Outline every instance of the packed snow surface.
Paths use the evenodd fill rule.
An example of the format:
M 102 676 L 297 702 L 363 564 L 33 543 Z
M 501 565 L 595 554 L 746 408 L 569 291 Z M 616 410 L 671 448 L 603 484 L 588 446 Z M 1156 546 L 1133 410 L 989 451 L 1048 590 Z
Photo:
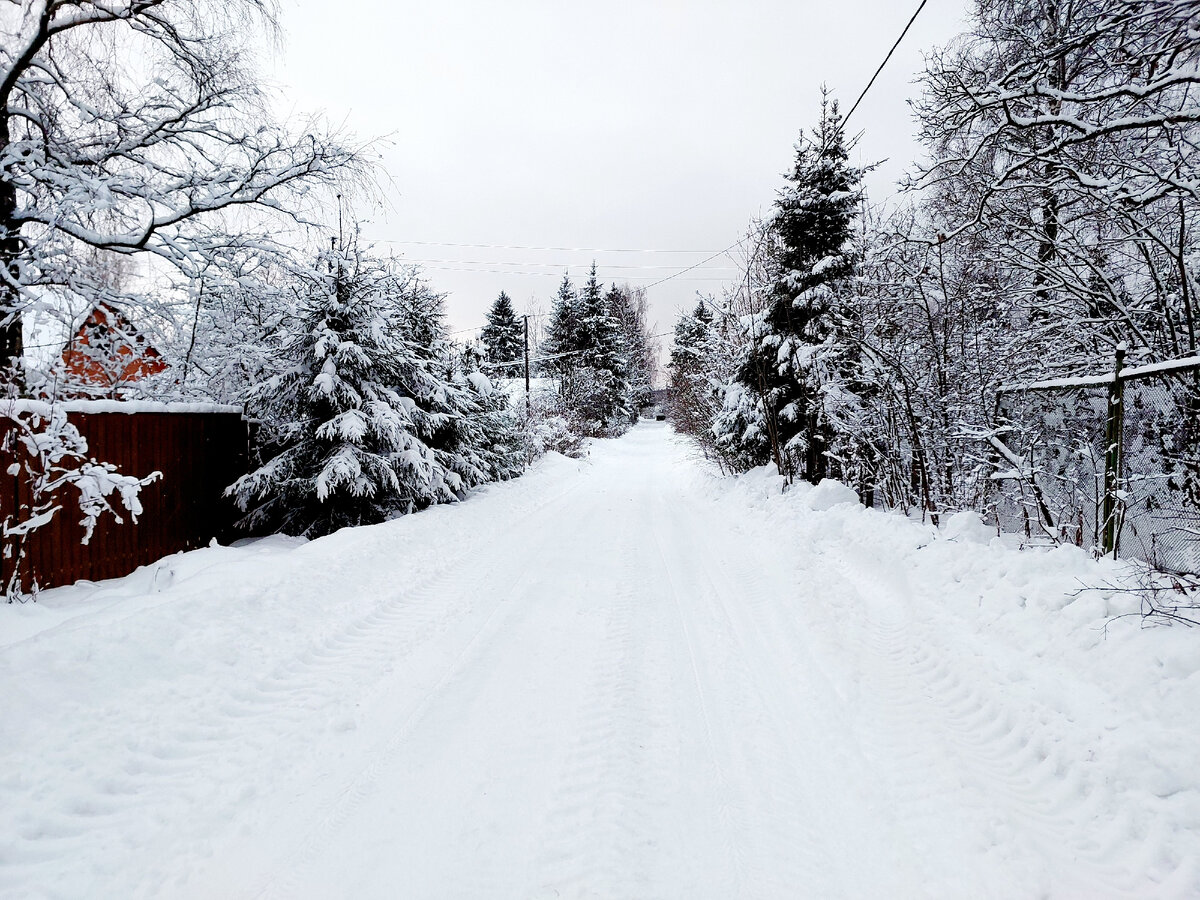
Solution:
M 122 580 L 47 592 L 38 604 L 0 607 L 0 894 L 7 897 L 356 898 L 1186 897 L 1200 895 L 1200 636 L 1183 628 L 1146 629 L 1114 615 L 1136 609 L 1136 597 L 1115 589 L 1129 573 L 1072 548 L 1019 552 L 967 513 L 937 528 L 860 507 L 844 485 L 782 488 L 768 472 L 725 481 L 707 473 L 665 426 L 644 424 L 619 441 L 596 442 L 588 459 L 547 458 L 524 478 L 478 491 L 470 501 L 307 543 L 280 538 L 172 557 Z

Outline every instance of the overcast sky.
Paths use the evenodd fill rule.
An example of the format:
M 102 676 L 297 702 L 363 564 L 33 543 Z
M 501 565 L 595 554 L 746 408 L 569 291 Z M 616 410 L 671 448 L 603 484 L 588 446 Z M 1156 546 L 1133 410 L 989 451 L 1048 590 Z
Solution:
M 453 330 L 476 326 L 501 288 L 513 297 L 519 311 L 546 310 L 565 268 L 580 282 L 594 257 L 602 278 L 649 285 L 737 241 L 750 217 L 768 208 L 791 162 L 797 133 L 817 120 L 821 83 L 828 84 L 847 111 L 917 6 L 915 0 L 717 0 L 573 3 L 562 0 L 423 0 L 284 0 L 286 43 L 274 70 L 284 112 L 321 111 L 360 137 L 377 136 L 390 180 L 388 208 L 368 211 L 367 238 L 423 264 L 436 287 L 449 293 L 447 309 Z M 965 0 L 931 0 L 849 125 L 861 133 L 859 162 L 889 159 L 867 180 L 871 197 L 882 200 L 918 153 L 908 105 L 924 53 L 963 30 Z M 670 331 L 678 308 L 693 306 L 696 290 L 718 295 L 731 261 L 720 259 L 649 290 L 659 331 Z M 451 246 L 457 244 L 684 252 L 575 252 Z

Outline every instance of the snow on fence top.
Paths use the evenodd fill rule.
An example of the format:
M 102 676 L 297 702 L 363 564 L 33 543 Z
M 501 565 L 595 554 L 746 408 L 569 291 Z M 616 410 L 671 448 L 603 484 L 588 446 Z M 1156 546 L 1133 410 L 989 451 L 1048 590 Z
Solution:
M 243 407 L 207 402 L 165 402 L 141 400 L 73 400 L 52 402 L 24 399 L 0 401 L 0 414 L 12 414 L 27 412 L 48 415 L 56 408 L 68 413 L 94 414 L 103 413 L 135 414 L 144 413 L 198 413 L 207 414 L 220 413 L 242 415 Z
M 1116 379 L 1125 380 L 1174 371 L 1200 368 L 1200 355 L 1180 359 L 1148 364 L 1135 367 L 1125 367 L 1115 374 L 1111 372 L 1099 375 L 1062 378 L 1023 384 L 1006 384 L 999 387 L 999 393 L 1046 390 L 1105 385 L 1111 383 Z

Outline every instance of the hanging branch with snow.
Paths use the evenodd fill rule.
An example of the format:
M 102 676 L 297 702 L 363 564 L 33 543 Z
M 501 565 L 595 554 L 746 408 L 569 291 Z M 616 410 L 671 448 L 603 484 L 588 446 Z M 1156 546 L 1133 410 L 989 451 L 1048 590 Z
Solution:
M 81 516 L 82 544 L 88 544 L 99 521 L 107 513 L 118 523 L 123 523 L 122 509 L 135 524 L 142 511 L 139 491 L 162 476 L 158 471 L 141 478 L 119 473 L 113 464 L 99 462 L 88 455 L 88 442 L 69 420 L 62 406 L 38 401 L 0 401 L 0 454 L 9 464 L 5 474 L 23 480 L 30 499 L 0 521 L 3 557 L 10 574 L 4 587 L 7 600 L 24 599 L 26 580 L 36 595 L 36 573 L 27 573 L 23 566 L 29 536 L 50 524 L 73 501 Z
M 294 216 L 305 193 L 361 171 L 362 155 L 323 132 L 315 122 L 298 129 L 272 124 L 252 66 L 252 36 L 273 28 L 272 5 L 266 0 L 171 0 L 15 0 L 0 8 L 0 362 L 22 356 L 21 315 L 43 289 L 91 302 L 99 281 L 80 249 L 93 248 L 102 254 L 149 254 L 189 273 L 203 269 L 207 256 L 231 240 L 214 213 L 239 209 Z

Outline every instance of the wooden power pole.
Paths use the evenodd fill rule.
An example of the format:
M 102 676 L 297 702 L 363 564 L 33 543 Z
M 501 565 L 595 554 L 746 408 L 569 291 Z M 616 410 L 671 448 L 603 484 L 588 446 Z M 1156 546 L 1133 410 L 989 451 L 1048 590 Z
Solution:
M 525 385 L 526 392 L 525 397 L 527 419 L 531 416 L 530 382 L 529 340 L 529 316 L 524 314 L 524 363 Z

